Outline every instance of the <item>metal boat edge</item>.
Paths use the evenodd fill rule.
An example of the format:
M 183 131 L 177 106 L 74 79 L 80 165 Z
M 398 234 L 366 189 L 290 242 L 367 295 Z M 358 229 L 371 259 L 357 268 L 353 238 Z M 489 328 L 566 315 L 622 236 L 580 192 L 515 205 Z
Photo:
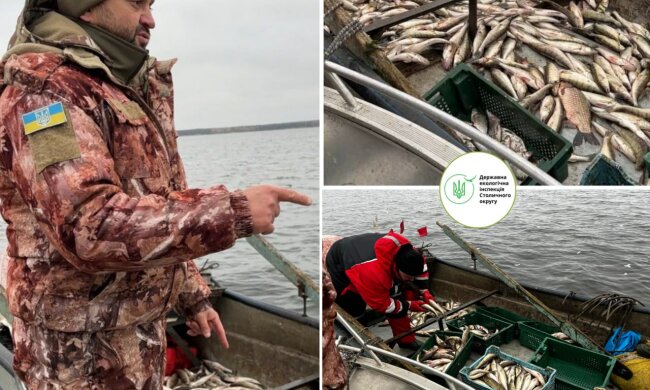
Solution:
M 328 78 L 335 80 L 334 85 L 338 87 L 338 91 L 345 100 L 350 104 L 350 108 L 354 109 L 355 105 L 350 91 L 342 88 L 348 88 L 340 81 L 339 76 L 377 91 L 421 111 L 430 117 L 468 137 L 473 139 L 495 154 L 508 162 L 525 173 L 531 178 L 542 185 L 561 186 L 562 184 L 535 165 L 520 156 L 508 148 L 459 119 L 437 108 L 430 105 L 426 102 L 409 95 L 390 86 L 340 65 L 329 61 L 325 61 L 325 71 Z

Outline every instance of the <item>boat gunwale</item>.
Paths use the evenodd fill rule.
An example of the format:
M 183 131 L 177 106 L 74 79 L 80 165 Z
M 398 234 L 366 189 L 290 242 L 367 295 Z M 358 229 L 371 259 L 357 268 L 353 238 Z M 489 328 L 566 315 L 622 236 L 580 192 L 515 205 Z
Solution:
M 325 110 L 357 125 L 363 131 L 384 141 L 397 146 L 417 156 L 435 169 L 444 170 L 455 159 L 465 152 L 436 134 L 405 118 L 378 106 L 357 98 L 358 108 L 351 108 L 346 106 L 344 101 L 336 99 L 341 96 L 339 92 L 331 88 L 325 87 L 324 91 L 325 95 Z
M 222 296 L 233 300 L 254 308 L 288 320 L 296 322 L 313 328 L 318 329 L 320 324 L 318 319 L 311 317 L 305 317 L 293 311 L 252 298 L 232 290 L 225 289 Z M 218 301 L 219 297 L 217 297 L 213 300 Z

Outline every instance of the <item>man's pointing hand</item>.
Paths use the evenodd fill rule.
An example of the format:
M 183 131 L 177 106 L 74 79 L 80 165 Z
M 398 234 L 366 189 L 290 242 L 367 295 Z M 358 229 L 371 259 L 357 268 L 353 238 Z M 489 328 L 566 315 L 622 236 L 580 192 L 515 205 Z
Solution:
M 306 206 L 311 205 L 312 201 L 310 197 L 294 190 L 282 187 L 267 185 L 260 185 L 251 187 L 243 191 L 248 200 L 251 213 L 254 233 L 268 234 L 274 231 L 273 221 L 280 213 L 280 202 L 289 202 Z

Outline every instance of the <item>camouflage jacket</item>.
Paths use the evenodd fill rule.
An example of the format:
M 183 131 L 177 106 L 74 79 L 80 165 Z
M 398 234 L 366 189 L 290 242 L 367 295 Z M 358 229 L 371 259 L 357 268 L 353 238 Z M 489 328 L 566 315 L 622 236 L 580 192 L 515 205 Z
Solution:
M 27 323 L 58 331 L 73 332 L 123 328 L 156 320 L 172 309 L 190 315 L 206 307 L 209 290 L 190 259 L 231 247 L 236 239 L 253 233 L 247 198 L 239 191 L 230 192 L 223 186 L 188 190 L 182 163 L 178 152 L 173 117 L 173 90 L 170 72 L 173 62 L 148 61 L 141 72 L 147 81 L 144 93 L 117 83 L 95 53 L 77 46 L 66 49 L 13 51 L 0 63 L 4 77 L 0 89 L 0 198 L 2 215 L 7 223 L 8 261 L 7 294 L 11 313 Z M 22 115 L 61 102 L 67 122 L 26 136 Z M 34 37 L 22 38 L 23 43 L 37 41 Z

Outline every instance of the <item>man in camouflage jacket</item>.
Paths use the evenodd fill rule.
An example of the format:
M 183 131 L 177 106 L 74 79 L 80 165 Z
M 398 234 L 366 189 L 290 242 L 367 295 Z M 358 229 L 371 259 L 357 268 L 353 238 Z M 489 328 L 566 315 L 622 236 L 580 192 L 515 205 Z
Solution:
M 260 185 L 231 193 L 222 185 L 203 189 L 188 189 L 177 147 L 173 116 L 173 89 L 170 71 L 175 61 L 157 61 L 144 50 L 154 24 L 149 0 L 27 0 L 6 54 L 1 58 L 0 109 L 0 198 L 2 215 L 7 223 L 8 257 L 7 297 L 13 317 L 14 369 L 31 389 L 162 389 L 165 348 L 165 314 L 172 309 L 187 317 L 191 332 L 209 337 L 213 328 L 224 347 L 228 344 L 218 316 L 208 301 L 210 292 L 191 259 L 231 247 L 238 238 L 272 231 L 280 200 L 308 204 L 309 198 L 292 190 Z

